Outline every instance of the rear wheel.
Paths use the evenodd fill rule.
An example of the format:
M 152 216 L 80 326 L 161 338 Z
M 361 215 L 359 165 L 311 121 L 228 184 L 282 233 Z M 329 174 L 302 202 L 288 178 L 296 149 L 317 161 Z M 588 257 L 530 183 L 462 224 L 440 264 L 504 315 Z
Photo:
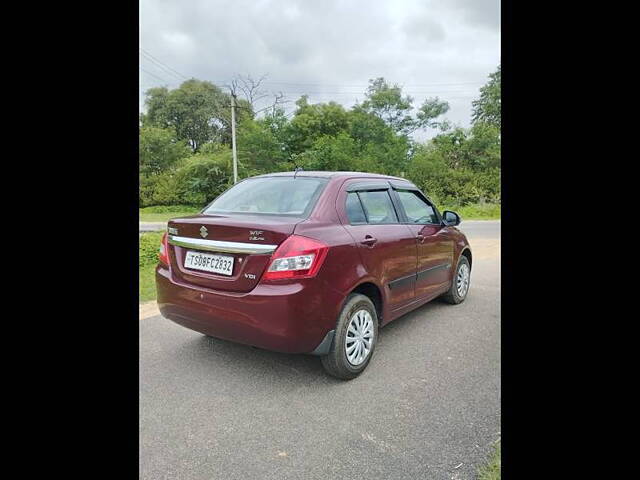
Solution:
M 470 284 L 470 267 L 468 259 L 463 255 L 461 255 L 458 261 L 458 263 L 450 289 L 441 298 L 446 302 L 452 304 L 458 304 L 463 302 L 466 298 Z
M 378 321 L 375 307 L 369 298 L 361 294 L 352 294 L 348 298 L 338 318 L 336 326 L 336 331 L 330 352 L 321 358 L 323 366 L 328 373 L 335 377 L 346 380 L 355 378 L 366 368 L 373 355 L 378 335 Z

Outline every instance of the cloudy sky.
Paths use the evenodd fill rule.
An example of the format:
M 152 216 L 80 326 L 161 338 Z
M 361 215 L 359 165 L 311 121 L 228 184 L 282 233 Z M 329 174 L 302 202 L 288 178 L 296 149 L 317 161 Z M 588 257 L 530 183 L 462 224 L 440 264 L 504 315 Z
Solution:
M 196 77 L 224 86 L 236 75 L 268 76 L 263 85 L 267 91 L 282 91 L 290 102 L 284 107 L 288 114 L 295 108 L 294 102 L 303 94 L 308 94 L 312 103 L 334 100 L 348 107 L 363 99 L 368 80 L 380 76 L 403 87 L 404 92 L 414 97 L 416 107 L 427 97 L 437 96 L 450 102 L 449 120 L 464 127 L 469 125 L 472 100 L 478 96 L 478 91 L 500 62 L 500 0 L 173 0 L 140 0 L 140 108 L 144 108 L 144 89 L 161 85 L 176 87 L 186 78 Z M 429 131 L 419 136 L 431 136 Z

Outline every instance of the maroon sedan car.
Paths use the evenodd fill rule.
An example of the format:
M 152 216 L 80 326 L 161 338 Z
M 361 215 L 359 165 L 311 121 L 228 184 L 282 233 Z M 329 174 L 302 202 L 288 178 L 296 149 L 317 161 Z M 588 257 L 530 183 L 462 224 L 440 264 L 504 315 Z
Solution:
M 257 176 L 239 182 L 216 199 L 199 214 L 170 220 L 162 242 L 156 276 L 158 306 L 163 316 L 179 324 L 209 336 L 280 352 L 317 354 L 328 373 L 343 379 L 355 378 L 366 368 L 374 353 L 380 327 L 437 297 L 455 305 L 465 300 L 469 288 L 472 254 L 465 235 L 456 228 L 461 218 L 454 212 L 446 211 L 441 215 L 433 203 L 413 184 L 403 178 L 354 172 L 290 172 Z

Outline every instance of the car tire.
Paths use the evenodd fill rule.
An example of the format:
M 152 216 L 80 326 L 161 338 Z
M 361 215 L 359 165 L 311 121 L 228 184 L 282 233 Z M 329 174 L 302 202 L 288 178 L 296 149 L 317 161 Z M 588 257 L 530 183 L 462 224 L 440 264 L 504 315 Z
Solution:
M 466 299 L 470 286 L 470 276 L 471 268 L 468 260 L 464 255 L 460 255 L 453 277 L 450 289 L 441 297 L 444 302 L 451 304 L 460 304 Z M 462 287 L 461 283 L 464 283 L 464 278 L 466 275 L 466 286 Z
M 360 294 L 350 294 L 337 320 L 334 338 L 329 353 L 321 358 L 322 364 L 327 373 L 339 379 L 348 380 L 356 378 L 366 369 L 374 353 L 378 337 L 378 318 L 374 304 L 367 296 Z M 360 356 L 353 352 L 361 352 Z M 370 347 L 367 351 L 367 342 Z M 349 341 L 347 337 L 354 340 Z

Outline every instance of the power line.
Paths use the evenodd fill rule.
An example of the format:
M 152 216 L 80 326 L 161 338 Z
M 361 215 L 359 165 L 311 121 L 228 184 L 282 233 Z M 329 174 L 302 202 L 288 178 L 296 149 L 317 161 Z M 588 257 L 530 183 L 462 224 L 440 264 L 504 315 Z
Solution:
M 265 81 L 264 84 L 274 84 L 294 86 L 320 86 L 331 87 L 360 88 L 364 87 L 365 88 L 369 87 L 369 84 L 329 84 L 317 83 L 285 82 Z M 404 88 L 410 86 L 414 87 L 435 86 L 450 86 L 473 85 L 481 85 L 487 82 L 481 81 L 483 82 L 468 82 L 446 83 L 436 83 L 414 84 L 398 85 Z
M 154 61 L 152 60 L 153 63 L 149 64 L 156 68 L 163 74 L 167 74 L 171 75 L 171 78 L 174 78 L 180 81 L 184 80 L 176 74 L 172 73 L 171 71 L 167 69 L 162 67 Z M 150 59 L 144 58 L 142 59 L 144 60 L 148 60 Z
M 140 69 L 145 73 L 163 82 L 168 84 L 172 82 L 169 82 L 165 79 L 158 76 L 157 75 L 146 70 L 141 66 L 140 65 Z
M 169 66 L 165 63 L 161 61 L 147 51 L 141 48 L 139 49 L 143 52 L 143 56 L 145 56 L 150 60 L 155 63 L 159 65 L 170 72 L 171 73 L 180 77 L 183 79 L 187 79 L 189 77 L 187 77 L 173 68 Z
M 158 64 L 176 75 L 180 76 L 183 79 L 188 79 L 188 77 L 179 72 L 158 59 L 148 52 L 142 48 L 139 49 L 144 53 L 142 54 L 146 56 L 153 62 Z
M 315 83 L 295 82 L 283 82 L 267 80 L 261 83 L 265 85 L 286 85 L 296 87 L 304 87 L 308 86 L 325 87 L 350 88 L 368 88 L 370 84 Z M 142 48 L 139 49 L 145 57 L 156 65 L 172 75 L 186 80 L 188 77 L 160 60 L 149 52 Z M 469 85 L 483 85 L 487 81 L 476 81 L 474 82 L 455 82 L 433 83 L 409 84 L 399 84 L 400 88 L 413 87 L 421 87 L 438 86 L 449 87 Z M 215 84 L 220 84 L 226 82 L 212 81 Z M 423 94 L 428 92 L 419 92 Z M 298 92 L 290 92 L 293 93 L 300 93 Z M 333 92 L 325 92 L 328 93 L 335 93 Z
M 343 92 L 331 91 L 311 91 L 306 90 L 302 91 L 282 91 L 281 93 L 285 94 L 296 95 L 296 94 L 303 95 L 305 94 L 310 95 L 363 95 L 367 92 Z M 477 92 L 457 91 L 409 91 L 405 92 L 408 95 L 446 95 L 450 94 L 473 95 L 477 95 Z

